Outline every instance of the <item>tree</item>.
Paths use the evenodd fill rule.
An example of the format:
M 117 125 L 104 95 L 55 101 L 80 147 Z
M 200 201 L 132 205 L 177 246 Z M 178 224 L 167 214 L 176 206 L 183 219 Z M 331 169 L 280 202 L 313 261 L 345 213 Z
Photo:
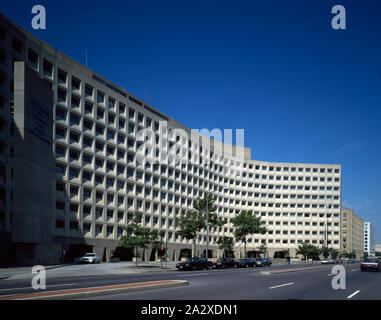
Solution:
M 327 248 L 329 247 L 323 245 L 320 250 L 320 252 L 324 259 L 327 259 L 329 256 L 331 252 L 330 253 L 330 248 Z
M 283 254 L 285 258 L 289 258 L 290 257 L 290 253 L 289 249 L 284 249 L 286 250 L 282 250 Z
M 207 195 L 208 198 L 197 198 L 194 203 L 193 206 L 195 210 L 188 211 L 184 216 L 180 218 L 176 218 L 176 223 L 180 229 L 177 233 L 188 240 L 192 240 L 192 255 L 194 256 L 196 253 L 196 242 L 197 236 L 200 231 L 206 227 L 206 210 L 208 207 L 208 222 L 209 228 L 216 226 L 221 226 L 225 224 L 226 220 L 219 217 L 215 212 L 216 210 L 214 206 L 214 199 L 212 195 Z
M 335 249 L 331 248 L 329 248 L 329 252 L 331 257 L 331 259 L 337 259 L 338 255 L 339 255 L 339 251 Z
M 309 252 L 310 249 L 309 244 L 308 244 L 304 242 L 305 243 L 301 243 L 303 244 L 298 245 L 298 247 L 296 251 L 296 253 L 303 256 L 303 259 L 307 260 L 307 259 Z
M 127 231 L 127 235 L 122 235 L 120 242 L 120 246 L 126 248 L 130 248 L 134 249 L 135 253 L 136 261 L 136 266 L 137 264 L 138 248 L 147 248 L 149 244 L 156 243 L 158 236 L 158 232 L 155 230 L 150 230 L 150 228 L 142 226 L 142 220 L 143 214 L 140 212 L 136 212 L 133 218 L 129 224 L 122 228 Z
M 205 225 L 206 222 L 205 217 L 196 211 L 187 211 L 185 215 L 180 218 L 176 218 L 176 223 L 180 229 L 177 233 L 188 240 L 192 240 L 192 256 L 196 255 L 196 241 L 197 235 Z
M 309 258 L 316 259 L 319 255 L 321 251 L 318 247 L 304 242 L 300 245 L 299 245 L 297 250 L 296 253 L 302 255 L 303 257 L 303 259 L 308 260 Z
M 206 221 L 206 217 L 207 207 L 208 209 L 208 222 L 209 228 L 218 227 L 220 227 L 224 225 L 227 221 L 226 219 L 219 217 L 217 213 L 216 212 L 216 208 L 214 205 L 214 201 L 215 201 L 214 197 L 210 194 L 209 193 L 206 197 L 202 198 L 196 198 L 195 203 L 194 201 L 193 207 L 197 212 L 205 217 L 205 221 Z M 203 225 L 206 226 L 206 223 Z
M 223 250 L 223 257 L 226 257 L 227 255 L 231 256 L 233 253 L 234 241 L 232 237 L 223 236 L 218 239 L 217 243 L 220 250 Z
M 258 250 L 259 252 L 263 254 L 265 258 L 266 258 L 268 254 L 267 249 L 267 247 L 265 243 L 262 243 Z
M 244 242 L 244 257 L 246 257 L 246 250 L 247 236 L 255 234 L 265 234 L 267 230 L 265 226 L 263 226 L 260 217 L 256 217 L 251 210 L 247 211 L 243 210 L 236 216 L 229 221 L 235 226 L 234 235 L 237 240 Z

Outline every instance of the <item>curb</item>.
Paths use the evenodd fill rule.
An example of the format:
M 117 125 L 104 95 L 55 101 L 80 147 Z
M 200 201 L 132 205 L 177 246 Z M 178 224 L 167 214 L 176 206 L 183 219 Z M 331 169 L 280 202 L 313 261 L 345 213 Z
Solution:
M 55 291 L 43 292 L 24 294 L 11 295 L 0 297 L 0 300 L 68 300 L 73 299 L 107 295 L 113 294 L 133 292 L 147 290 L 189 285 L 189 282 L 185 280 L 162 280 L 158 281 L 137 283 L 132 283 L 121 285 L 115 285 L 95 287 L 86 288 L 70 289 Z

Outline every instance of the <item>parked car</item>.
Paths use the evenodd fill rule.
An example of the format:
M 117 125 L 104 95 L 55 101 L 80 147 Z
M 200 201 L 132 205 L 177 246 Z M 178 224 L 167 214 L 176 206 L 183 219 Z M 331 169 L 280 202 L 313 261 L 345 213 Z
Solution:
M 176 264 L 176 268 L 180 270 L 193 270 L 193 271 L 197 270 L 201 270 L 205 269 L 207 270 L 211 268 L 213 268 L 213 263 L 204 258 L 192 257 L 194 258 L 189 258 L 187 261 L 179 263 Z
M 79 259 L 79 262 L 82 263 L 93 263 L 93 264 L 97 263 L 101 263 L 101 258 L 99 257 L 94 253 L 86 253 L 84 256 Z
M 239 265 L 239 263 L 232 258 L 220 258 L 216 261 L 215 266 L 215 268 L 237 268 Z
M 242 268 L 255 267 L 256 267 L 256 264 L 254 259 L 248 258 L 244 258 L 246 259 L 240 259 L 238 262 L 238 267 Z
M 336 262 L 336 260 L 332 259 L 324 259 L 320 262 L 323 264 L 335 264 Z
M 373 258 L 368 258 L 361 262 L 361 263 L 360 267 L 361 271 L 366 271 L 370 270 L 377 271 L 379 272 L 381 269 L 381 262 L 379 259 Z
M 259 258 L 255 259 L 256 266 L 259 267 L 270 266 L 272 265 L 272 261 L 268 258 Z

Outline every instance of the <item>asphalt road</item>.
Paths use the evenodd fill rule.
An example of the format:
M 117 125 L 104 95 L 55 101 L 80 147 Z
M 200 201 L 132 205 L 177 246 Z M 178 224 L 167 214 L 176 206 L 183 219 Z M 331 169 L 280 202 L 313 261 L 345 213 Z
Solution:
M 346 269 L 346 289 L 333 289 L 331 283 L 333 276 L 330 271 L 333 265 L 323 269 L 290 272 L 277 274 L 263 274 L 264 271 L 295 269 L 302 269 L 311 266 L 307 265 L 276 266 L 261 268 L 191 271 L 150 272 L 137 274 L 92 276 L 83 277 L 47 278 L 46 283 L 46 291 L 53 290 L 92 287 L 107 285 L 162 280 L 189 280 L 189 286 L 168 288 L 120 294 L 100 296 L 86 299 L 117 300 L 188 300 L 192 299 L 211 300 L 357 300 L 361 299 L 372 300 L 381 300 L 381 272 L 360 272 L 359 264 L 347 264 Z M 0 296 L 36 292 L 31 287 L 30 280 L 0 280 Z M 321 265 L 316 263 L 316 267 Z

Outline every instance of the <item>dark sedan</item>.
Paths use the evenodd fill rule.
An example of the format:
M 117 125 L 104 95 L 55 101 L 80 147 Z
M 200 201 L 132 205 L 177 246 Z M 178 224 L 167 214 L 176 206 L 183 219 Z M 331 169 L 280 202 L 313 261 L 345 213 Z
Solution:
M 240 259 L 238 262 L 238 266 L 239 268 L 243 268 L 256 267 L 256 264 L 254 259 L 246 258 L 244 259 Z
M 255 259 L 256 266 L 259 267 L 270 266 L 272 265 L 272 261 L 268 258 L 259 258 Z
M 215 268 L 237 268 L 239 265 L 239 263 L 232 258 L 221 258 L 217 260 L 215 264 Z
M 200 270 L 204 269 L 208 270 L 208 269 L 213 267 L 213 263 L 204 258 L 199 258 L 195 257 L 193 258 L 189 258 L 187 261 L 179 263 L 176 264 L 176 268 L 180 270 L 191 270 L 195 271 L 196 270 Z
M 361 271 L 366 271 L 371 270 L 379 272 L 381 269 L 381 262 L 379 259 L 373 258 L 368 258 L 361 262 L 361 263 L 360 267 Z

